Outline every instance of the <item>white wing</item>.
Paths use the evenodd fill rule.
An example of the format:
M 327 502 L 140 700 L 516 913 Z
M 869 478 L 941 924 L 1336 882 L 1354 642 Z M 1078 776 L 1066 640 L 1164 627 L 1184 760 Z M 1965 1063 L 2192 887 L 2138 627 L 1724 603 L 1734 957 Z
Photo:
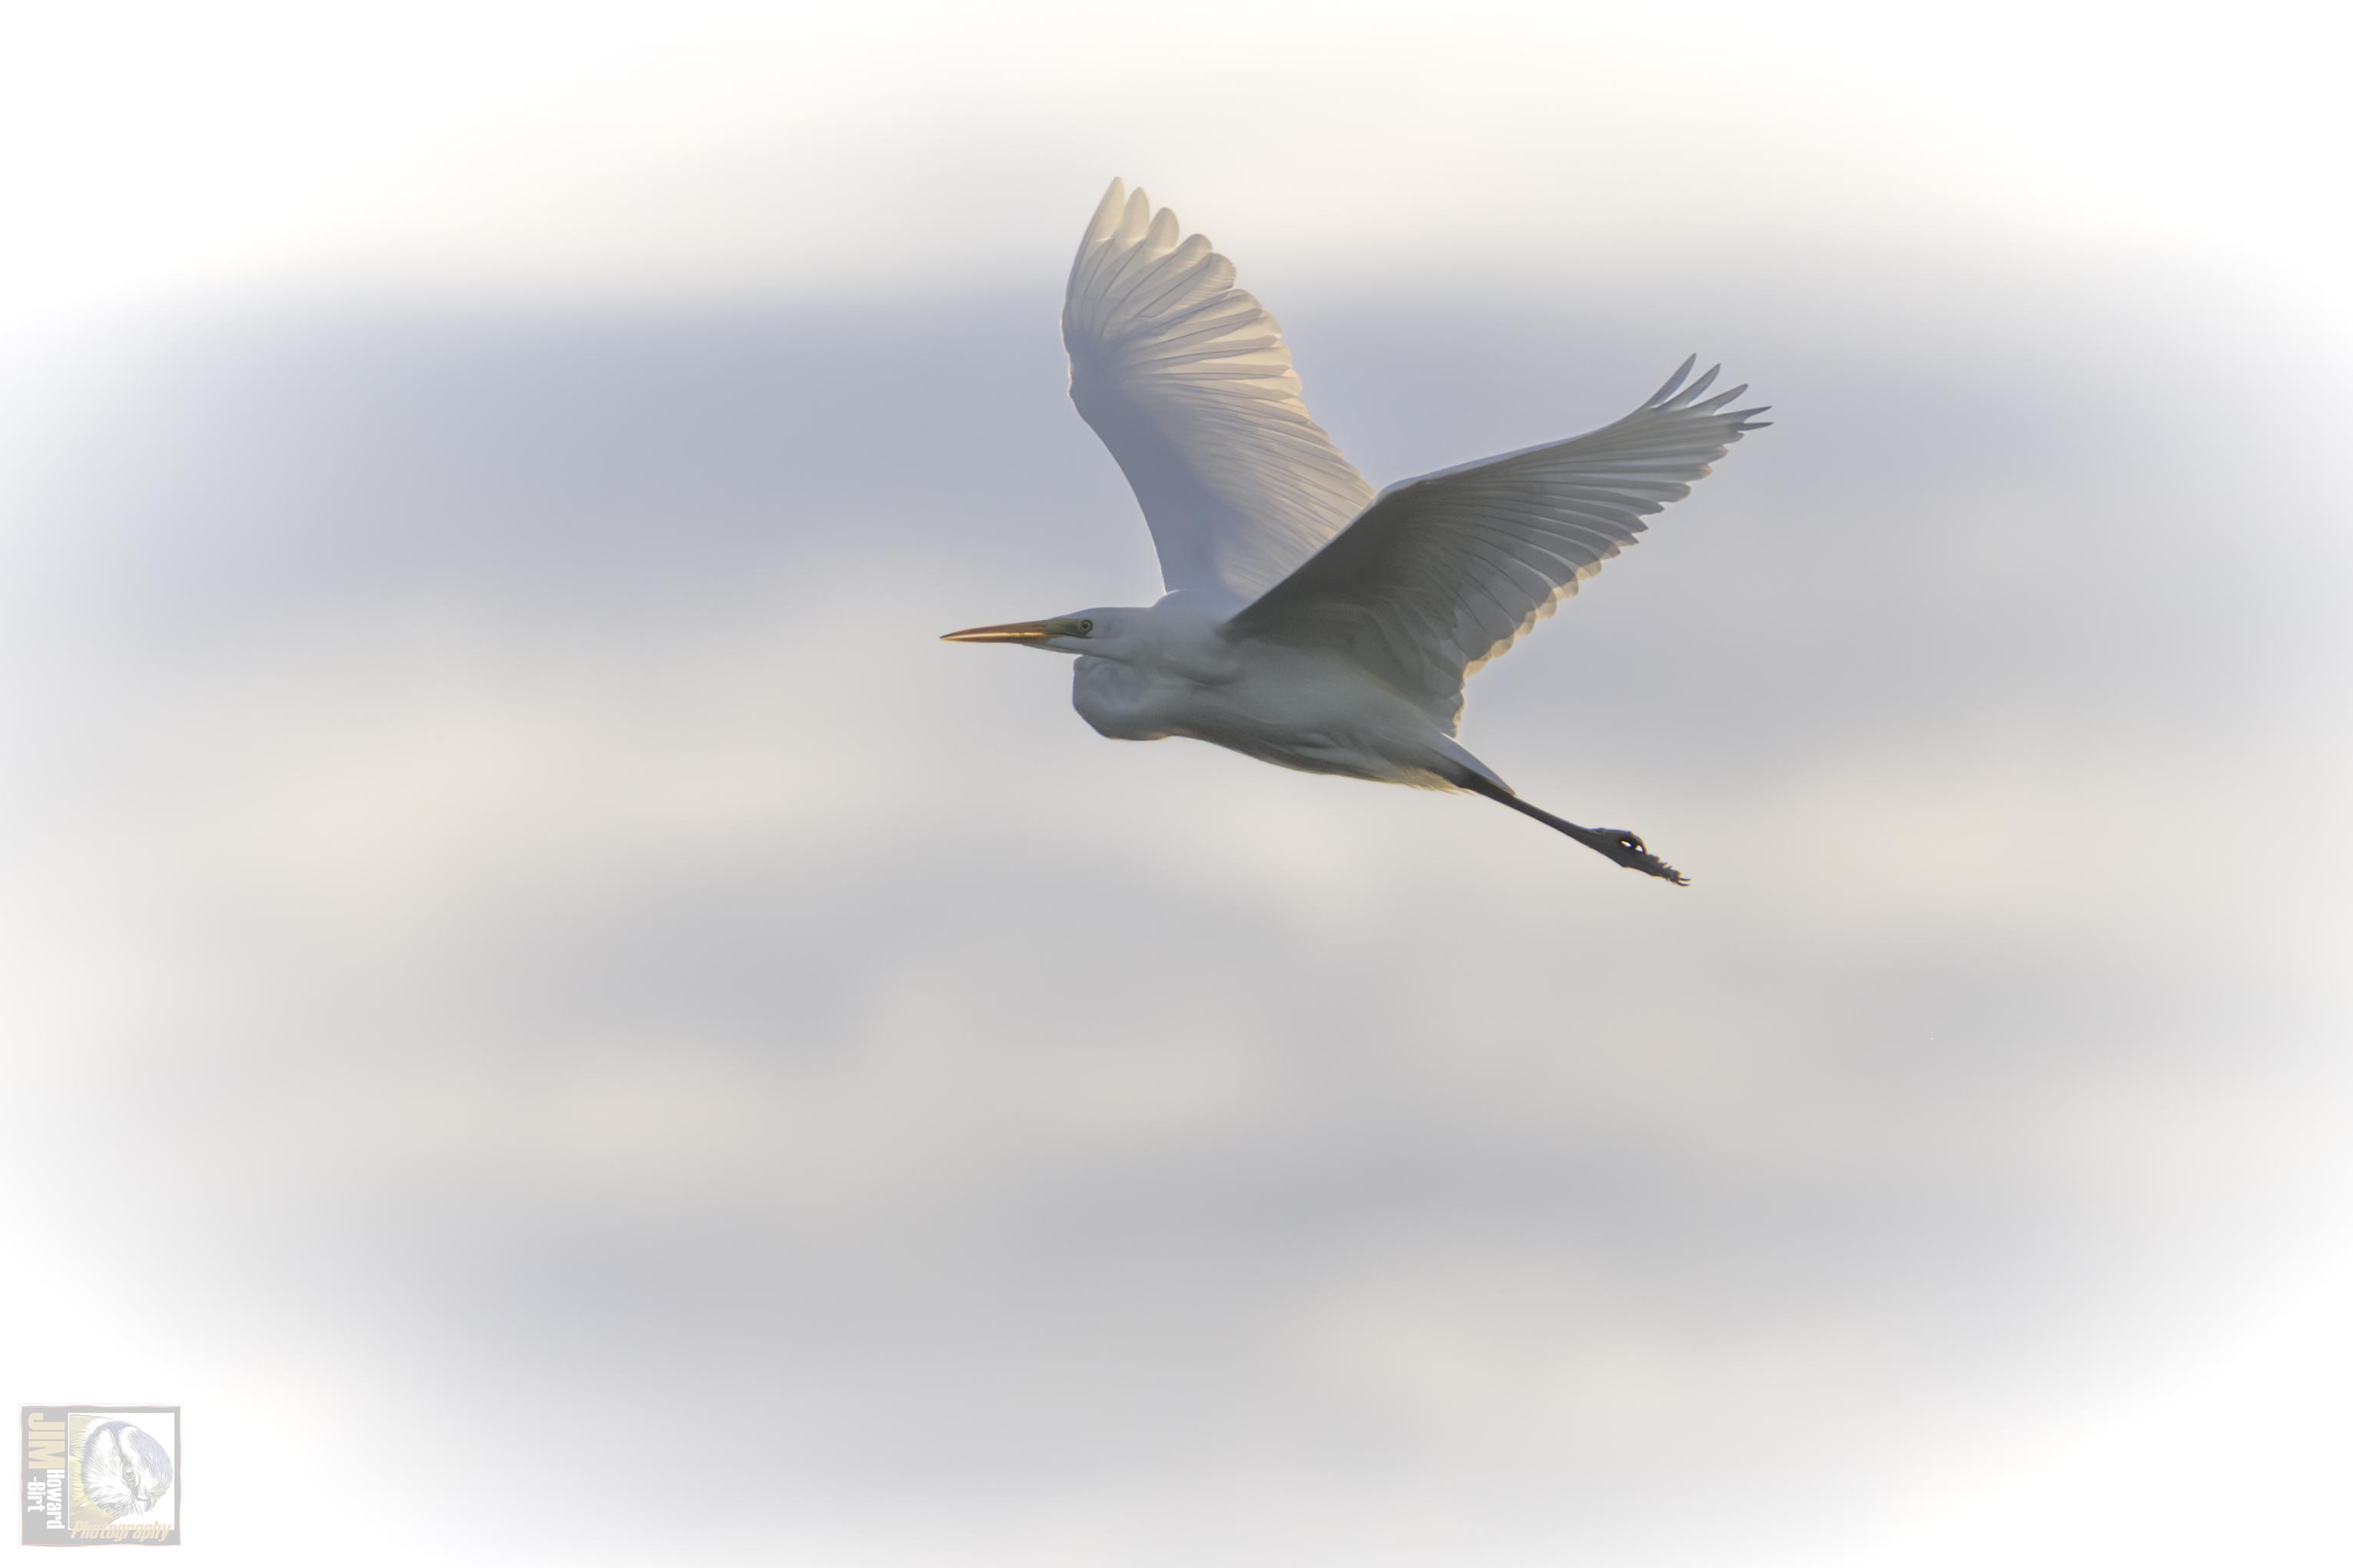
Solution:
M 1460 713 L 1463 679 L 1503 652 L 1644 530 L 1643 517 L 1683 497 L 1747 429 L 1762 407 L 1723 412 L 1745 386 L 1698 402 L 1717 374 L 1713 368 L 1679 393 L 1696 356 L 1634 414 L 1588 435 L 1440 471 L 1394 485 L 1316 554 L 1233 618 L 1236 629 L 1282 641 L 1341 648 L 1451 729 Z
M 1147 519 L 1168 590 L 1209 589 L 1248 600 L 1279 581 L 1366 508 L 1374 492 L 1307 413 L 1290 354 L 1275 321 L 1250 293 L 1234 287 L 1235 267 L 1198 235 L 1182 238 L 1176 216 L 1114 179 L 1088 226 L 1071 272 L 1062 318 L 1074 404 L 1122 468 Z

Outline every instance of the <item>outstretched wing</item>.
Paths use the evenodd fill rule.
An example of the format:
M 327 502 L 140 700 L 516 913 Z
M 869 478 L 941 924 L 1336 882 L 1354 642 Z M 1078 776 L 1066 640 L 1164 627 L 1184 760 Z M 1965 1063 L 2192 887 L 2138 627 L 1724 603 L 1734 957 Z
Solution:
M 1638 411 L 1596 432 L 1409 479 L 1391 487 L 1318 552 L 1234 617 L 1236 629 L 1280 640 L 1343 649 L 1451 728 L 1459 715 L 1464 679 L 1501 654 L 1644 530 L 1643 517 L 1683 497 L 1746 430 L 1760 427 L 1757 407 L 1725 412 L 1745 386 L 1699 401 L 1718 373 L 1712 368 L 1685 389 L 1694 355 Z
M 1374 492 L 1307 413 L 1291 358 L 1275 321 L 1250 293 L 1234 287 L 1235 267 L 1199 235 L 1183 237 L 1176 216 L 1114 179 L 1088 226 L 1071 273 L 1062 316 L 1074 403 L 1124 470 L 1146 516 L 1168 590 L 1208 589 L 1248 600 L 1282 579 L 1372 502 Z

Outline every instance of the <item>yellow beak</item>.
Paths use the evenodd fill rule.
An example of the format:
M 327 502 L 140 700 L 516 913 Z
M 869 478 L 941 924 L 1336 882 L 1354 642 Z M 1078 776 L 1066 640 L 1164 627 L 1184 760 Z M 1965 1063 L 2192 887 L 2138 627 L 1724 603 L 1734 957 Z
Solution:
M 1041 643 L 1070 629 L 1060 620 L 1043 620 L 1023 623 L 1011 623 L 976 627 L 944 635 L 941 640 L 955 642 L 983 643 Z

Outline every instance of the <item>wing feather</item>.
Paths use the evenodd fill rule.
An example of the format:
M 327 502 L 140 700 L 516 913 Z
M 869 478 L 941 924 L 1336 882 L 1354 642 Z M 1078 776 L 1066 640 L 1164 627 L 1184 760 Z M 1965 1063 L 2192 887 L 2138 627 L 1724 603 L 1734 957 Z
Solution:
M 1762 406 L 1725 411 L 1745 385 L 1701 400 L 1718 374 L 1714 367 L 1686 386 L 1694 355 L 1633 414 L 1595 432 L 1428 474 L 1390 487 L 1329 542 L 1233 617 L 1238 631 L 1347 652 L 1451 729 L 1459 716 L 1464 679 L 1508 648 L 1645 530 L 1644 519 L 1685 494 L 1745 432 L 1763 426 Z
M 1274 318 L 1236 283 L 1233 265 L 1199 235 L 1183 236 L 1176 216 L 1114 179 L 1086 229 L 1073 263 L 1062 314 L 1073 402 L 1120 465 L 1145 513 L 1168 590 L 1209 590 L 1247 601 L 1281 580 L 1373 502 L 1373 491 L 1307 413 L 1291 357 Z

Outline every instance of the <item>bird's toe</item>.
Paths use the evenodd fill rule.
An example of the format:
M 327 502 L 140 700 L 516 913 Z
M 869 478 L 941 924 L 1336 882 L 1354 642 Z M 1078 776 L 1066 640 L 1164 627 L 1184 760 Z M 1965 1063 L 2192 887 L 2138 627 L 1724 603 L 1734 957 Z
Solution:
M 1678 886 L 1689 886 L 1689 878 L 1651 853 L 1640 836 L 1628 830 L 1604 830 L 1605 837 L 1615 851 L 1610 857 L 1622 866 L 1670 881 Z
M 1645 857 L 1642 862 L 1635 864 L 1634 868 L 1640 869 L 1680 887 L 1690 886 L 1690 879 L 1675 868 L 1653 857 Z

